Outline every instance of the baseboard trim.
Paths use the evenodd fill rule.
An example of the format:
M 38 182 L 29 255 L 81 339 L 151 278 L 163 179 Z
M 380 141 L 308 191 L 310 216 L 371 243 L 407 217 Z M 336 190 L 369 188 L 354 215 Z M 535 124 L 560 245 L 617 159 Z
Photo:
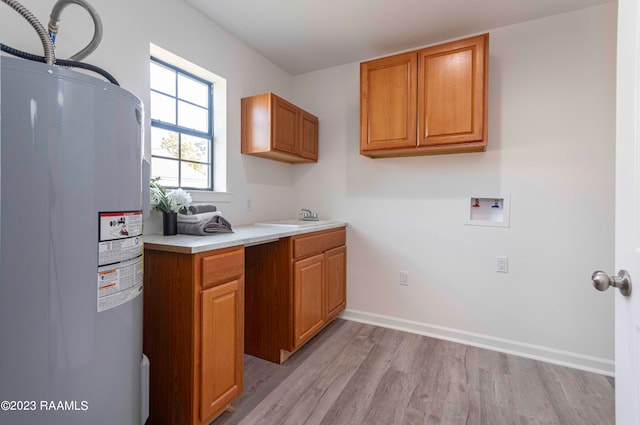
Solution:
M 613 377 L 615 373 L 614 361 L 608 359 L 580 354 L 522 342 L 464 331 L 446 327 L 418 322 L 346 308 L 338 317 L 348 320 L 408 332 L 491 350 L 546 362 Z

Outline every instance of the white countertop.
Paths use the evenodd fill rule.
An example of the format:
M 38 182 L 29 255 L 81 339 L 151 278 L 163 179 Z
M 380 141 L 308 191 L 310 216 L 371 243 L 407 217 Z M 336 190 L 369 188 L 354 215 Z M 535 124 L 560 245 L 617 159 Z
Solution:
M 347 226 L 347 222 L 334 221 L 324 222 L 311 224 L 299 227 L 256 225 L 233 226 L 234 233 L 223 233 L 204 236 L 198 236 L 178 234 L 173 236 L 153 235 L 144 235 L 144 245 L 146 249 L 192 254 L 224 248 L 243 245 L 247 246 L 274 241 L 281 238 Z

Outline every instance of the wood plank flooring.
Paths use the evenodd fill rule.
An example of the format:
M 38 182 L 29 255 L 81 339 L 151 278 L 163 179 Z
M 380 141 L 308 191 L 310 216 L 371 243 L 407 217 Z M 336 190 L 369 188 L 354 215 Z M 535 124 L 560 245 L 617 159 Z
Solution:
M 233 405 L 237 411 L 221 415 L 212 425 L 378 425 L 416 425 L 420 424 L 437 425 L 479 424 L 492 425 L 614 425 L 614 382 L 612 378 L 496 352 L 360 323 L 337 319 L 281 366 L 252 356 L 245 356 L 245 392 Z

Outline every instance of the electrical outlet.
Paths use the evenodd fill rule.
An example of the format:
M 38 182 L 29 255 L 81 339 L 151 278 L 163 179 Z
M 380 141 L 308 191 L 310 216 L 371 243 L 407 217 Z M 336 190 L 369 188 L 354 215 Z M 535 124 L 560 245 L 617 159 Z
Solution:
M 408 286 L 409 284 L 409 273 L 405 271 L 401 271 L 400 274 L 400 285 L 404 286 Z
M 247 211 L 251 211 L 252 209 L 252 201 L 251 197 L 248 197 L 247 200 Z
M 496 271 L 499 272 L 504 273 L 508 273 L 509 269 L 509 258 L 507 257 L 501 256 L 497 256 L 496 259 Z

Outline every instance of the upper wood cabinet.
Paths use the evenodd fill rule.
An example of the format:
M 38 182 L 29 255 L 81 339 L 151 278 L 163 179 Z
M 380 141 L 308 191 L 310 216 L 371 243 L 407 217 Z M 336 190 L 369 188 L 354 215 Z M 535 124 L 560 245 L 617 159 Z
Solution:
M 361 69 L 361 150 L 368 151 L 383 149 L 406 148 L 416 146 L 417 90 L 417 52 L 410 52 L 363 63 Z
M 318 155 L 318 118 L 311 114 L 301 109 L 302 114 L 301 115 L 302 123 L 301 127 L 300 146 L 299 155 L 312 161 L 317 163 Z
M 272 116 L 270 122 L 272 134 L 272 140 L 271 147 L 275 150 L 285 153 L 296 155 L 299 149 L 299 139 L 300 111 L 296 106 L 272 94 L 271 98 Z M 250 142 L 246 146 L 252 146 Z M 251 110 L 248 107 L 246 111 Z M 247 135 L 250 133 L 242 133 Z
M 318 156 L 318 118 L 272 93 L 258 95 L 241 99 L 241 152 L 243 153 L 290 163 L 317 162 Z
M 489 33 L 422 49 L 361 63 L 361 134 L 360 153 L 370 157 L 385 157 L 485 151 L 487 143 L 488 51 Z

